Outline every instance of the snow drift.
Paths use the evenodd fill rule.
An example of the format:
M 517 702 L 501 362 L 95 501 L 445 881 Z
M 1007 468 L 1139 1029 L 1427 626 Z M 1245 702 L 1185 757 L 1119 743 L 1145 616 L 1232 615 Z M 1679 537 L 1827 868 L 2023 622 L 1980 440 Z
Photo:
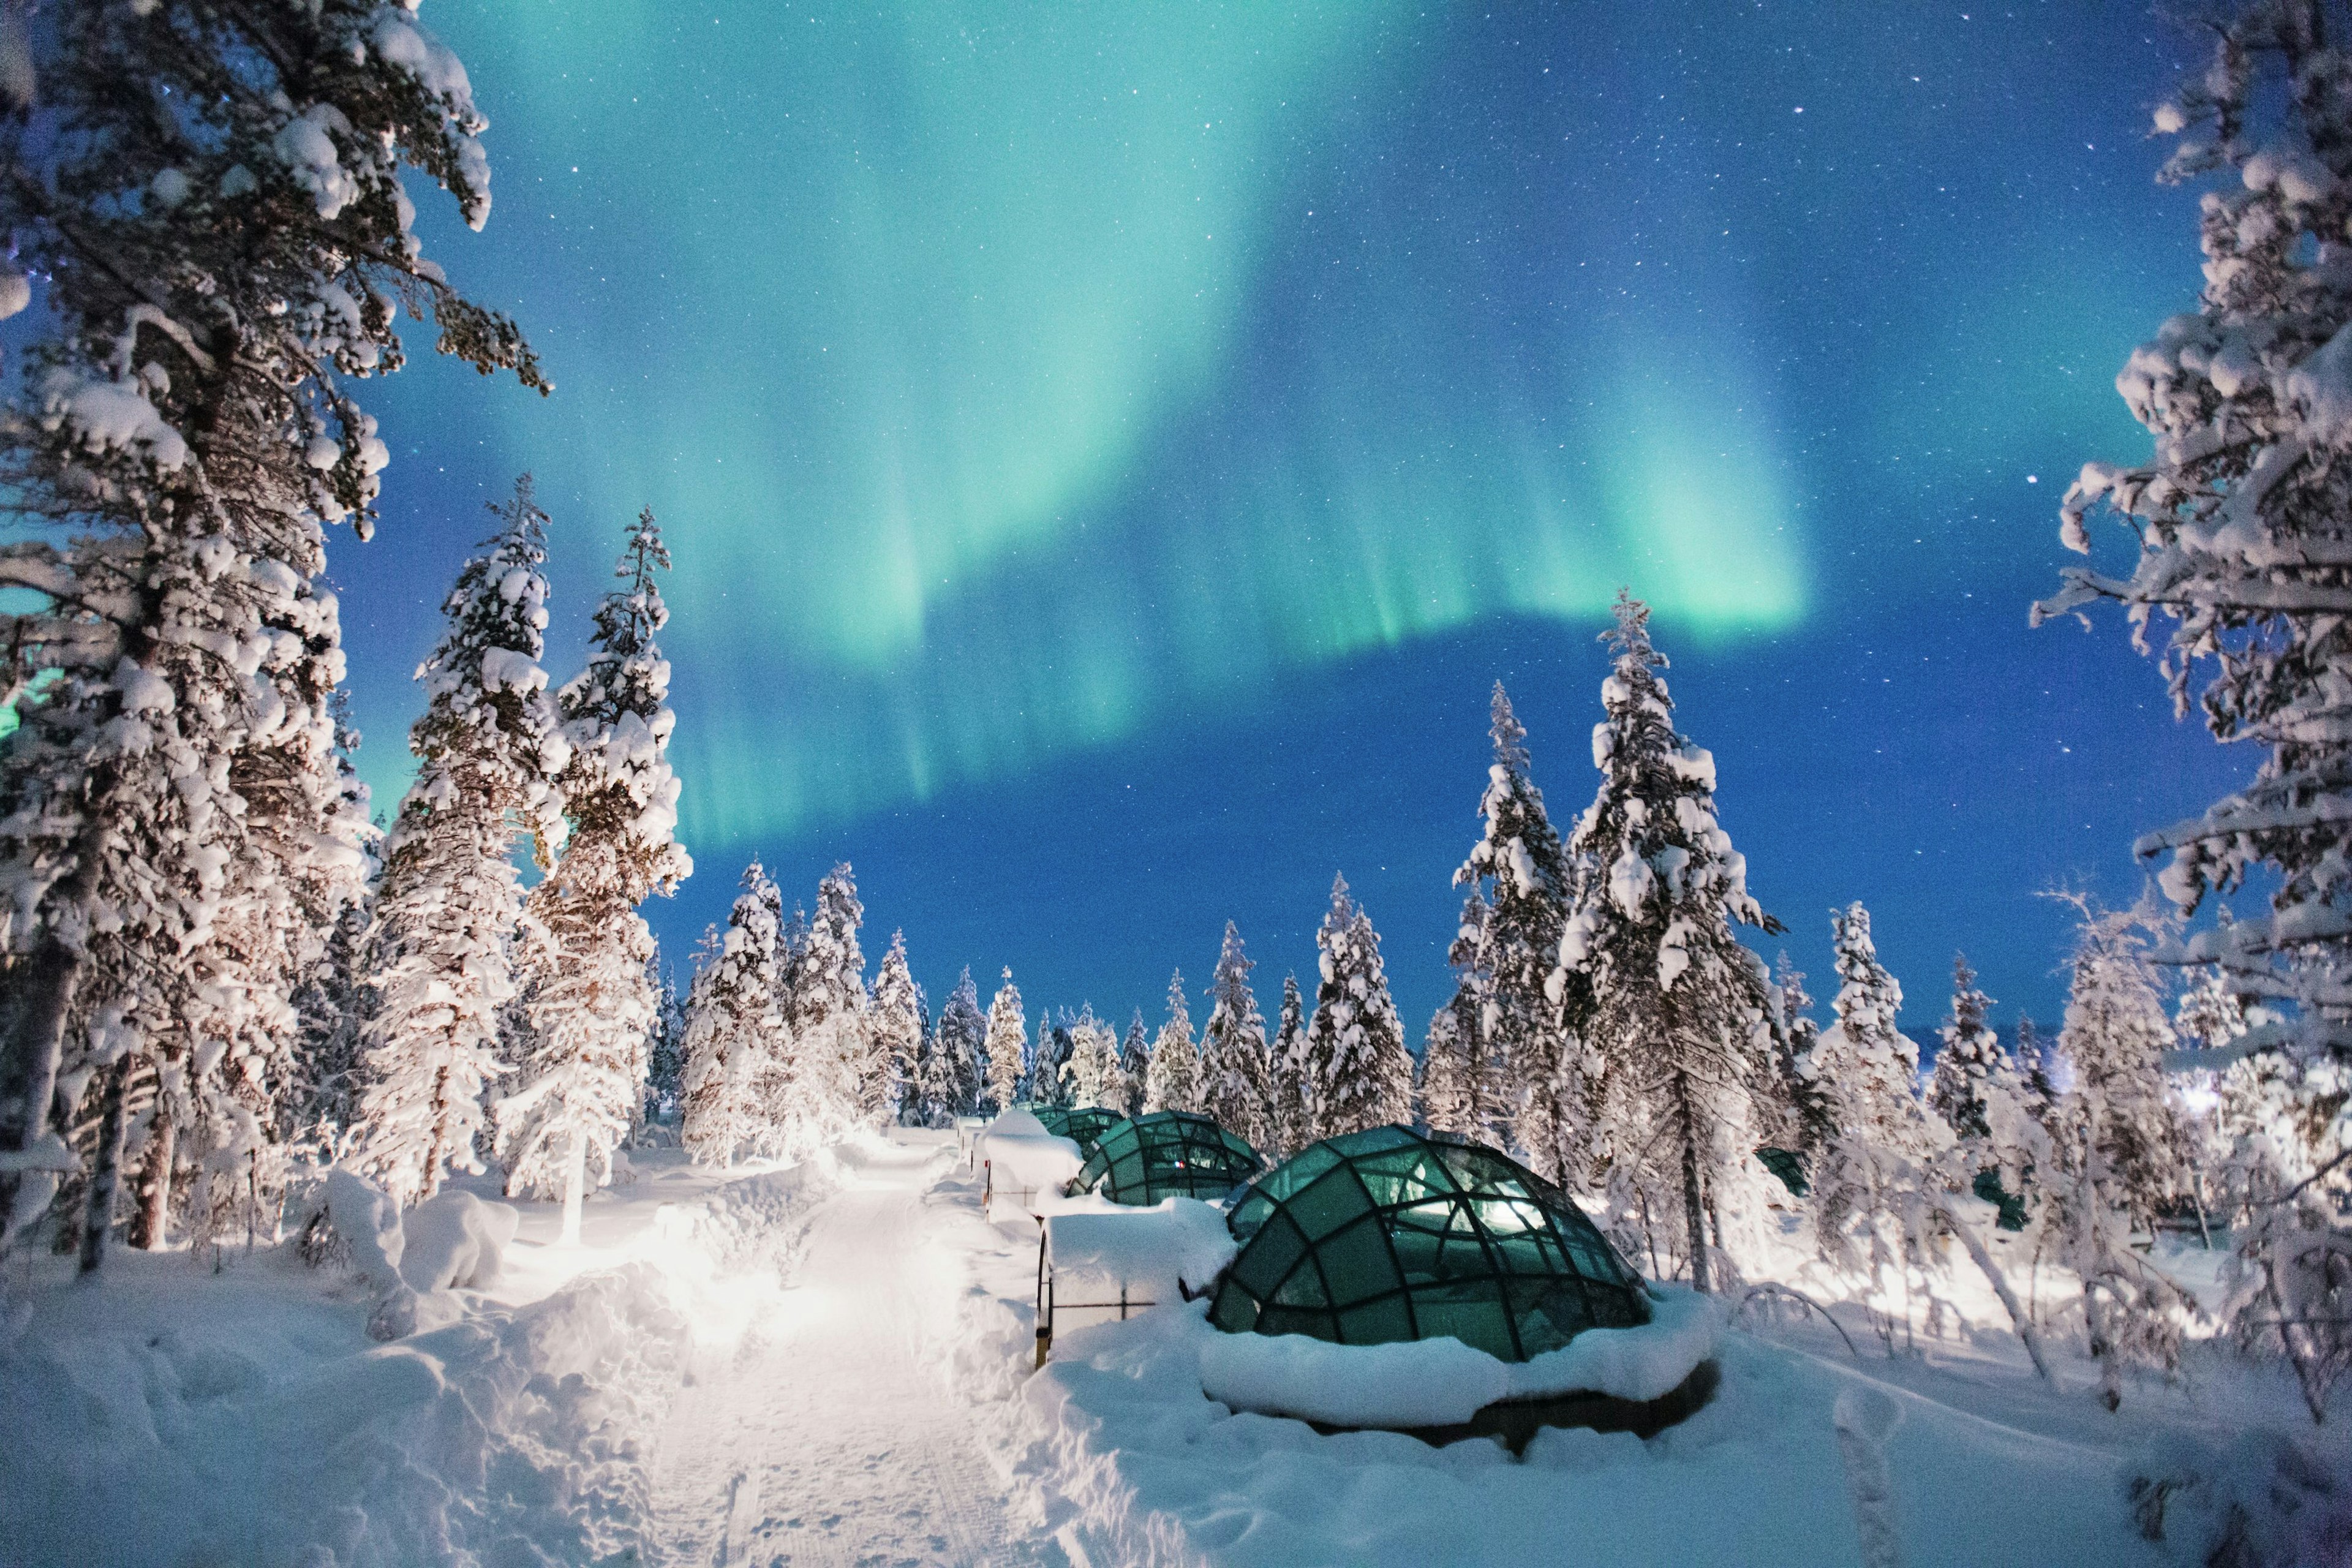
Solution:
M 331 1178 L 325 1202 L 350 1256 L 349 1269 L 305 1268 L 292 1244 L 220 1273 L 200 1272 L 185 1253 L 118 1255 L 101 1289 L 76 1286 L 66 1268 L 35 1283 L 0 1330 L 0 1434 L 11 1458 L 0 1470 L 0 1539 L 10 1564 L 251 1564 L 257 1568 L 400 1568 L 417 1563 L 549 1565 L 646 1560 L 647 1443 L 725 1305 L 745 1274 L 772 1279 L 798 1214 L 831 1187 L 829 1163 L 735 1180 L 694 1203 L 665 1206 L 625 1262 L 565 1280 L 539 1300 L 506 1306 L 478 1293 L 498 1279 L 516 1211 L 456 1190 L 401 1215 L 363 1181 Z M 382 1344 L 387 1302 L 422 1308 L 415 1331 Z
M 1587 1330 L 1565 1346 L 1519 1363 L 1507 1363 L 1451 1337 L 1365 1346 L 1339 1345 L 1302 1335 L 1210 1334 L 1199 1351 L 1202 1386 L 1208 1397 L 1235 1408 L 1349 1426 L 1401 1427 L 1444 1426 L 1466 1422 L 1482 1407 L 1500 1401 L 1588 1393 L 1639 1403 L 1658 1399 L 1680 1385 L 1716 1349 L 1720 1319 L 1716 1303 L 1684 1289 L 1667 1289 L 1655 1291 L 1653 1322 L 1635 1328 Z

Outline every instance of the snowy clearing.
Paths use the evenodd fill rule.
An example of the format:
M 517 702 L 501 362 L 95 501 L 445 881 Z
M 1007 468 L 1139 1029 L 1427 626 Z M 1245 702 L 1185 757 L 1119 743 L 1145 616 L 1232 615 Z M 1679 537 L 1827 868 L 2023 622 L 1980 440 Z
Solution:
M 74 1284 L 62 1259 L 12 1262 L 13 1310 L 0 1359 L 15 1439 L 0 1506 L 11 1563 L 302 1564 L 485 1563 L 1505 1564 L 1556 1562 L 1563 1540 L 1600 1559 L 1638 1564 L 1863 1563 L 1837 1410 L 1882 1393 L 1895 1423 L 1882 1447 L 1901 1561 L 1913 1565 L 2188 1563 L 2227 1495 L 2186 1489 L 2162 1544 L 2140 1537 L 2124 1488 L 2130 1473 L 2275 1465 L 2273 1429 L 2330 1475 L 2352 1473 L 2343 1434 L 2300 1426 L 2284 1380 L 2208 1355 L 2184 1386 L 2137 1385 L 2119 1416 L 2097 1406 L 2090 1364 L 2073 1356 L 2047 1391 L 2006 1332 L 1956 1328 L 1890 1359 L 1851 1303 L 1836 1307 L 1862 1353 L 1814 1321 L 1724 1334 L 1721 1388 L 1705 1410 L 1652 1440 L 1573 1429 L 1540 1433 L 1519 1461 L 1486 1438 L 1437 1448 L 1391 1432 L 1319 1434 L 1301 1421 L 1232 1411 L 1202 1394 L 1203 1302 L 1162 1304 L 1129 1322 L 1063 1329 L 1047 1368 L 1032 1373 L 1035 1222 L 984 1218 L 981 1182 L 935 1134 L 846 1146 L 804 1166 L 719 1175 L 655 1154 L 635 1183 L 588 1205 L 584 1246 L 554 1247 L 559 1206 L 530 1204 L 494 1289 L 462 1293 L 460 1321 L 385 1344 L 366 1334 L 374 1294 L 349 1272 L 308 1269 L 288 1252 L 229 1253 L 216 1273 L 184 1254 L 131 1255 L 97 1289 Z

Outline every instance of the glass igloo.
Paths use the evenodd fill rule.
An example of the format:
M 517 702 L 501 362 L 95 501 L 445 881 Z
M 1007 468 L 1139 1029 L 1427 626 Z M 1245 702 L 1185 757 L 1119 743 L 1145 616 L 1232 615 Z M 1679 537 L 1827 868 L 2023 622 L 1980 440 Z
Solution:
M 1123 1113 L 1108 1108 L 1086 1107 L 1033 1106 L 1028 1108 L 1051 1135 L 1067 1138 L 1077 1143 L 1082 1155 L 1093 1154 L 1103 1134 L 1125 1119 Z
M 1312 1145 L 1258 1181 L 1229 1217 L 1240 1250 L 1217 1288 L 1210 1320 L 1227 1332 L 1300 1333 L 1347 1345 L 1452 1336 L 1506 1361 L 1520 1361 L 1562 1346 L 1585 1329 L 1631 1327 L 1649 1321 L 1649 1302 L 1640 1279 L 1566 1194 L 1495 1150 L 1389 1126 L 1336 1137 Z
M 1104 1133 L 1070 1190 L 1095 1193 L 1116 1203 L 1148 1206 L 1172 1196 L 1219 1199 L 1264 1168 L 1264 1160 L 1249 1144 L 1204 1115 L 1164 1110 L 1123 1121 Z

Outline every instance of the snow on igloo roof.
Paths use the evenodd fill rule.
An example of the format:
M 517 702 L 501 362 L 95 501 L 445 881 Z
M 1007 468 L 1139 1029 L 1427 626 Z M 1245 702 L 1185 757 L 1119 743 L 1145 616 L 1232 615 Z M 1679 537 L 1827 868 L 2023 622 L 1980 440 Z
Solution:
M 1068 1138 L 1077 1144 L 1082 1154 L 1092 1154 L 1104 1133 L 1125 1119 L 1121 1112 L 1103 1107 L 1031 1106 L 1027 1108 L 1052 1134 Z
M 1311 1146 L 1257 1182 L 1229 1219 L 1241 1249 L 1218 1287 L 1210 1321 L 1226 1331 L 1306 1335 L 1347 1345 L 1452 1337 L 1505 1361 L 1518 1362 L 1562 1347 L 1586 1328 L 1627 1328 L 1649 1321 L 1649 1301 L 1640 1279 L 1566 1194 L 1492 1149 L 1389 1126 L 1328 1139 Z
M 1073 1186 L 1073 1191 L 1092 1192 L 1118 1204 L 1150 1205 L 1172 1195 L 1218 1199 L 1254 1175 L 1264 1167 L 1263 1158 L 1247 1143 L 1203 1114 L 1164 1110 L 1121 1122 L 1104 1133 Z

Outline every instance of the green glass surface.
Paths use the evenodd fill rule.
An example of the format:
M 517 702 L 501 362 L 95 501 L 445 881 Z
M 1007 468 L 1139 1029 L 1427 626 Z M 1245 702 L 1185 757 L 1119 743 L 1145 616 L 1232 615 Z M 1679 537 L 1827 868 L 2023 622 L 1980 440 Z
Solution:
M 1587 1328 L 1631 1326 L 1649 1320 L 1642 1282 L 1571 1199 L 1497 1151 L 1391 1126 L 1323 1141 L 1259 1179 L 1228 1220 L 1240 1249 L 1218 1285 L 1210 1321 L 1226 1331 L 1306 1334 L 1339 1342 L 1366 1344 L 1448 1336 L 1510 1361 L 1560 1348 Z

